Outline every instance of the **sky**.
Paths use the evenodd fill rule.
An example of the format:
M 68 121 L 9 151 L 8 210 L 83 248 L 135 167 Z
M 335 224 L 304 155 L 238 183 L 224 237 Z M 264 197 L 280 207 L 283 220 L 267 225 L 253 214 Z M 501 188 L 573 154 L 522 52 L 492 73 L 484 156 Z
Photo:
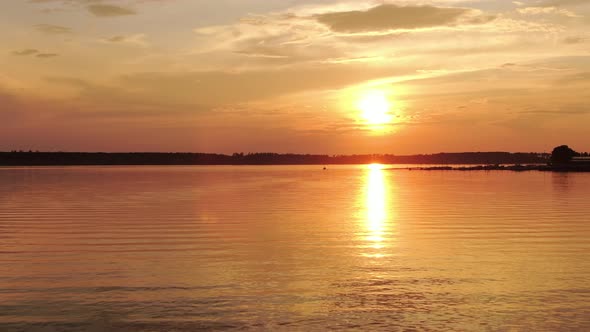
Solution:
M 387 153 L 404 154 L 473 151 L 547 152 L 564 143 L 579 151 L 590 151 L 590 0 L 461 1 L 457 0 L 419 1 L 257 0 L 3 0 L 0 5 L 0 151 L 17 150 L 65 151 L 260 152 L 341 154 Z

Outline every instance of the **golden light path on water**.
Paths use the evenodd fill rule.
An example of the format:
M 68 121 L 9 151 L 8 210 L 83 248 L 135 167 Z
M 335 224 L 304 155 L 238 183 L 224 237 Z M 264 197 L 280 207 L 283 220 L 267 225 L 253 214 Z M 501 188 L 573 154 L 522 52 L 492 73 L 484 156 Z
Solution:
M 366 218 L 366 239 L 369 247 L 378 250 L 387 246 L 387 230 L 391 228 L 391 219 L 389 203 L 390 201 L 388 184 L 383 165 L 377 164 L 372 164 L 368 166 L 366 178 L 365 200 Z M 384 256 L 379 251 L 365 256 L 378 257 Z

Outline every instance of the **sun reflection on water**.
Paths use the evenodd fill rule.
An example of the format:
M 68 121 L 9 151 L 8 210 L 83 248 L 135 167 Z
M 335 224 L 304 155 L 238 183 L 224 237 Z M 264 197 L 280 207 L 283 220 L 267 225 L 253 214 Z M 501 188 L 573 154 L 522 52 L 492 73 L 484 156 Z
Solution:
M 383 169 L 383 165 L 377 164 L 368 165 L 368 171 L 366 177 L 365 206 L 366 212 L 366 234 L 365 238 L 370 248 L 379 249 L 386 247 L 386 242 L 388 223 L 390 218 L 389 214 L 388 203 L 389 199 L 388 195 L 387 180 Z M 372 253 L 371 257 L 381 257 L 382 253 Z

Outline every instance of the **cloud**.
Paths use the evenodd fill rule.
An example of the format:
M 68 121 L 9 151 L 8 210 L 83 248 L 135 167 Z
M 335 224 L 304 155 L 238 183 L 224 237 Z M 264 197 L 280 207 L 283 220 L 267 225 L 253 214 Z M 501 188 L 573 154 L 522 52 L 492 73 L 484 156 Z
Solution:
M 131 9 L 114 5 L 102 4 L 92 4 L 87 7 L 88 11 L 94 15 L 100 17 L 113 17 L 118 16 L 135 15 L 137 12 Z
M 122 42 L 126 40 L 126 37 L 124 36 L 115 36 L 110 38 L 104 39 L 109 42 L 114 42 L 114 43 L 118 42 Z
M 336 12 L 320 14 L 314 16 L 318 21 L 330 27 L 333 31 L 340 32 L 364 32 L 403 29 L 413 29 L 453 25 L 463 16 L 473 12 L 471 9 L 459 8 L 446 8 L 430 6 L 407 6 L 403 7 L 392 4 L 383 4 L 364 11 L 356 11 Z
M 388 63 L 393 54 L 415 52 L 418 48 L 420 53 L 434 49 L 449 49 L 450 45 L 442 45 L 439 40 L 454 40 L 458 33 L 463 33 L 463 38 L 469 38 L 472 33 L 475 44 L 498 43 L 498 39 L 481 39 L 481 33 L 512 32 L 516 29 L 530 31 L 538 28 L 522 24 L 514 26 L 521 21 L 498 19 L 494 24 L 485 24 L 496 18 L 478 10 L 461 8 L 410 7 L 420 10 L 427 9 L 456 11 L 459 18 L 452 28 L 409 30 L 389 30 L 393 27 L 411 25 L 393 20 L 393 25 L 388 20 L 386 25 L 371 20 L 361 29 L 386 29 L 377 31 L 359 31 L 345 32 L 339 31 L 340 25 L 330 26 L 321 21 L 331 20 L 329 15 L 345 13 L 354 13 L 364 18 L 365 13 L 386 8 L 395 12 L 409 8 L 390 5 L 383 5 L 364 11 L 320 12 L 316 9 L 313 13 L 295 8 L 286 12 L 272 13 L 265 15 L 249 15 L 232 24 L 208 26 L 196 28 L 198 48 L 194 49 L 193 55 L 203 63 L 208 62 L 215 66 L 222 62 L 224 67 L 233 61 L 240 68 L 255 69 L 263 67 L 293 65 L 304 63 L 323 63 L 366 62 L 378 65 Z
M 586 86 L 590 85 L 590 72 L 582 72 L 574 74 L 563 77 L 556 81 L 556 84 L 561 85 L 575 84 L 582 85 L 586 85 Z
M 542 6 L 546 7 L 557 6 L 569 6 L 586 5 L 588 4 L 588 0 L 549 0 L 542 4 Z
M 566 37 L 563 41 L 564 43 L 569 44 L 575 44 L 584 43 L 587 39 L 587 38 L 579 36 L 569 36 L 571 37 Z
M 13 54 L 15 55 L 22 56 L 26 56 L 36 54 L 40 52 L 36 49 L 23 49 L 25 50 L 14 51 Z
M 58 54 L 54 53 L 40 53 L 35 56 L 38 58 L 50 58 L 59 56 Z
M 39 50 L 35 49 L 23 49 L 25 50 L 14 51 L 13 54 L 19 56 L 34 56 L 38 58 L 50 58 L 54 57 L 59 56 L 59 54 L 53 53 L 41 53 Z
M 111 43 L 120 43 L 133 44 L 137 46 L 147 46 L 148 44 L 149 43 L 145 40 L 147 35 L 143 34 L 136 34 L 134 35 L 125 36 L 123 35 L 119 35 L 107 38 L 101 40 L 102 42 Z
M 517 10 L 520 14 L 527 15 L 540 15 L 555 14 L 562 15 L 568 17 L 575 18 L 580 16 L 573 12 L 569 10 L 561 8 L 558 8 L 554 6 L 550 6 L 548 7 L 534 7 L 518 8 Z
M 39 31 L 49 34 L 67 34 L 72 32 L 72 29 L 68 27 L 61 26 L 49 24 L 39 24 L 34 27 Z
M 567 115 L 581 115 L 590 113 L 590 110 L 586 109 L 567 109 L 563 110 L 531 110 L 518 112 L 521 114 L 548 114 Z

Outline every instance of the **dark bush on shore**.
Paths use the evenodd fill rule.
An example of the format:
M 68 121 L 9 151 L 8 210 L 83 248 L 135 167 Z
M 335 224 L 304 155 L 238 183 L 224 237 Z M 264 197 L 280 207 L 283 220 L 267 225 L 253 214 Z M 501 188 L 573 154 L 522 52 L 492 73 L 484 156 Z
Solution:
M 571 162 L 573 158 L 580 155 L 580 154 L 575 151 L 568 146 L 566 145 L 562 145 L 553 149 L 550 160 L 552 164 L 566 164 Z

